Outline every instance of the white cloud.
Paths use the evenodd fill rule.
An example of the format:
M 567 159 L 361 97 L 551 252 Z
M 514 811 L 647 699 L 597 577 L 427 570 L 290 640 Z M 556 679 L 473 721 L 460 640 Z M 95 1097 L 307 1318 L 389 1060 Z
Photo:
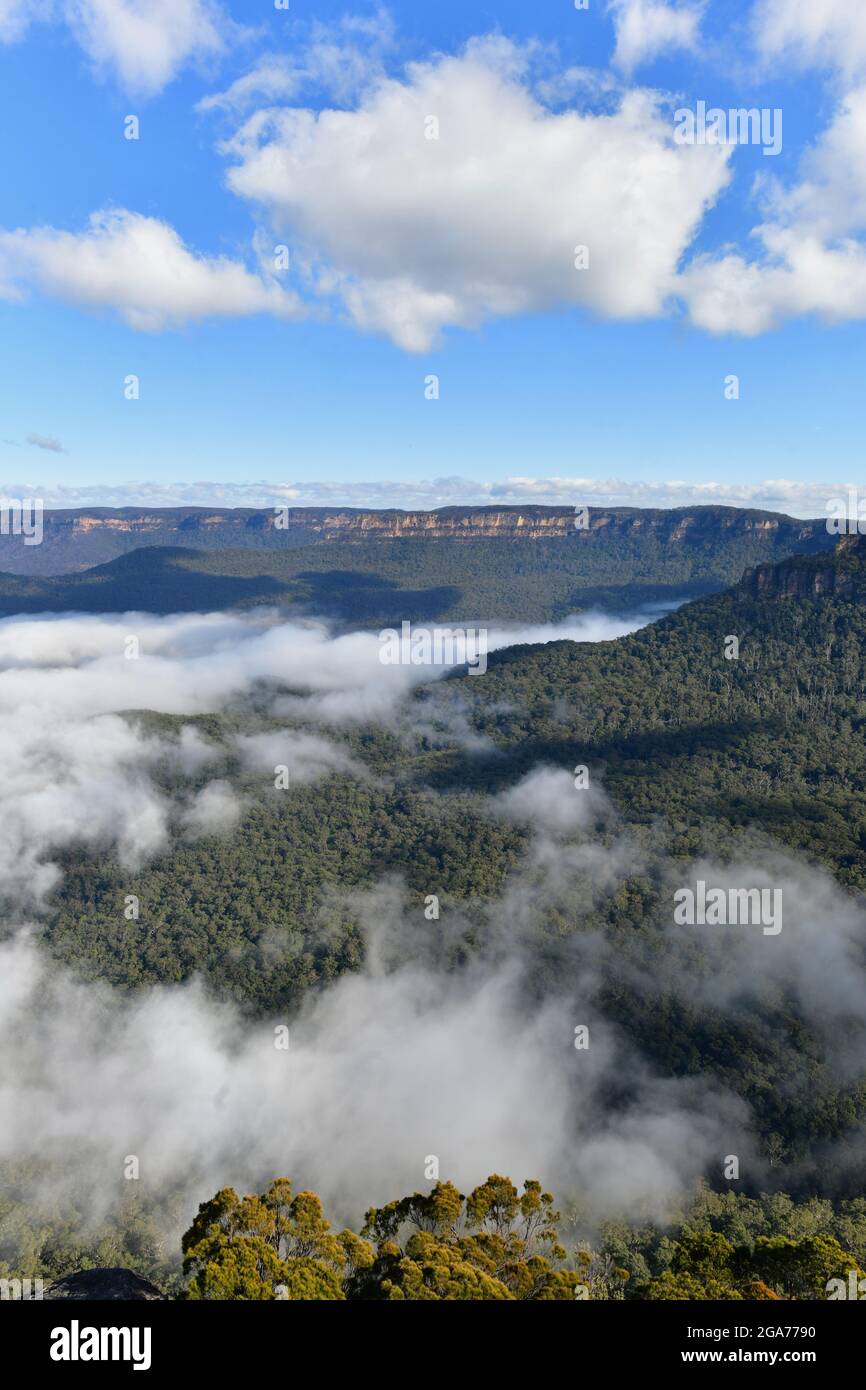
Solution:
M 289 320 L 338 309 L 360 330 L 384 333 L 406 351 L 425 351 L 447 327 L 473 328 L 492 318 L 572 307 L 616 319 L 658 318 L 683 302 L 693 324 L 715 333 L 764 334 L 790 317 L 815 313 L 830 321 L 866 317 L 866 249 L 858 235 L 866 221 L 866 96 L 861 88 L 850 91 L 832 124 L 802 162 L 799 183 L 786 191 L 765 176 L 760 186 L 764 219 L 754 230 L 755 255 L 733 247 L 686 259 L 705 214 L 730 182 L 733 144 L 676 144 L 672 114 L 659 94 L 643 89 L 609 92 L 605 110 L 552 109 L 539 95 L 557 86 L 534 44 L 522 48 L 500 36 L 472 40 L 462 52 L 409 65 L 401 79 L 385 76 L 382 56 L 392 37 L 378 17 L 364 29 L 351 20 L 335 31 L 320 26 L 298 58 L 270 55 L 226 91 L 201 103 L 235 113 L 258 99 L 291 101 L 308 84 L 358 102 L 354 109 L 309 109 L 273 104 L 252 113 L 222 148 L 234 161 L 226 174 L 230 188 L 262 210 L 271 232 L 258 228 L 256 247 L 286 241 L 292 260 L 292 288 L 270 271 L 265 253 L 252 268 L 239 260 L 196 254 L 166 222 L 122 209 L 96 212 L 82 233 L 37 227 L 0 233 L 0 296 L 20 300 L 32 286 L 87 308 L 113 307 L 136 329 L 156 331 L 206 317 L 266 313 Z M 651 51 L 655 42 L 695 42 L 700 8 L 621 3 L 616 10 L 624 65 Z M 585 247 L 589 265 L 575 268 L 577 247 Z M 438 139 L 425 139 L 430 117 L 438 122 Z
M 49 18 L 53 7 L 54 0 L 4 0 L 0 0 L 0 42 L 9 43 L 14 42 L 21 38 L 32 22 Z
M 151 332 L 211 316 L 234 317 L 264 312 L 281 318 L 298 318 L 306 312 L 297 296 L 270 280 L 225 257 L 208 257 L 192 252 L 172 227 L 157 219 L 122 209 L 94 212 L 86 231 L 75 233 L 47 227 L 0 232 L 0 297 L 17 298 L 32 285 L 48 294 L 90 309 L 109 308 L 117 310 L 132 328 Z
M 838 247 L 829 247 L 815 238 L 804 238 L 795 231 L 764 227 L 760 233 L 768 259 L 751 263 L 739 254 L 699 258 L 682 276 L 682 287 L 693 323 L 712 332 L 756 336 L 779 326 L 788 318 L 815 313 L 834 323 L 866 317 L 866 249 L 858 242 L 849 241 Z
M 866 245 L 860 238 L 866 227 L 866 86 L 850 91 L 840 103 L 831 124 L 801 161 L 799 181 L 787 190 L 772 178 L 759 182 L 765 219 L 752 233 L 762 250 L 759 257 L 750 261 L 738 250 L 698 257 L 684 270 L 679 283 L 693 322 L 713 332 L 752 335 L 766 332 L 791 317 L 814 313 L 833 323 L 866 317 Z
M 6 749 L 0 799 L 0 894 L 20 908 L 39 903 L 59 880 L 56 851 L 77 843 L 114 851 L 132 869 L 168 845 L 173 822 L 188 836 L 223 833 L 235 823 L 245 804 L 223 777 L 212 780 L 188 800 L 182 788 L 176 803 L 157 789 L 154 773 L 167 761 L 175 774 L 193 777 L 223 753 L 187 726 L 177 741 L 146 734 L 118 712 L 138 708 L 181 715 L 222 710 L 230 699 L 246 694 L 258 680 L 303 684 L 306 665 L 320 652 L 319 689 L 349 686 L 360 673 L 356 653 L 336 642 L 329 654 L 327 630 L 316 625 L 277 626 L 272 613 L 241 618 L 221 614 L 163 619 L 134 614 L 101 619 L 78 615 L 0 621 L 0 736 Z M 298 780 L 307 782 L 328 776 L 333 770 L 354 771 L 354 764 L 326 742 L 287 733 L 283 743 L 293 773 L 293 752 L 298 754 Z M 142 650 L 138 660 L 126 659 L 126 637 L 136 635 Z M 373 679 L 375 637 L 368 637 L 367 679 Z
M 5 751 L 0 796 L 0 896 L 22 906 L 39 903 L 59 880 L 56 851 L 79 843 L 115 851 L 132 868 L 167 846 L 175 823 L 188 836 L 222 833 L 234 824 L 257 777 L 263 790 L 272 790 L 275 766 L 288 766 L 291 788 L 341 774 L 364 779 L 367 770 L 321 732 L 287 728 L 240 736 L 225 749 L 204 740 L 194 727 L 183 728 L 178 739 L 148 734 L 120 713 L 136 709 L 181 716 L 219 712 L 256 692 L 257 707 L 268 694 L 271 717 L 339 726 L 374 721 L 409 732 L 413 717 L 401 706 L 412 689 L 445 673 L 447 666 L 383 666 L 376 632 L 333 635 L 325 624 L 311 621 L 286 622 L 271 610 L 243 614 L 221 613 L 160 617 L 139 613 L 93 617 L 78 614 L 0 620 L 0 741 Z M 491 631 L 490 650 L 516 642 L 605 639 L 649 622 L 647 614 L 622 620 L 581 615 L 562 624 Z M 181 788 L 173 800 L 159 790 L 155 773 L 167 762 L 176 776 L 197 777 L 204 766 L 237 753 L 246 778 L 239 797 L 219 769 L 200 791 Z M 130 635 L 140 643 L 138 659 L 126 658 Z
M 678 998 L 718 1019 L 760 1019 L 791 999 L 817 1035 L 830 1071 L 856 1080 L 863 1068 L 863 910 L 823 873 L 762 849 L 759 868 L 739 858 L 723 866 L 654 860 L 625 832 L 569 844 L 598 812 L 613 818 L 601 792 L 578 793 L 564 769 L 542 767 L 490 803 L 490 811 L 534 827 L 528 851 L 495 899 L 475 902 L 468 919 L 454 902 L 430 933 L 395 883 L 349 893 L 343 902 L 365 937 L 364 968 L 308 995 L 299 1011 L 251 1021 L 195 984 L 126 992 L 74 981 L 22 932 L 0 944 L 0 1154 L 52 1160 L 51 1202 L 69 1185 L 96 1216 L 116 1199 L 122 1154 L 138 1153 L 151 1192 L 183 1196 L 185 1225 L 198 1202 L 229 1182 L 246 1190 L 281 1172 L 320 1190 L 343 1220 L 419 1185 L 427 1153 L 465 1190 L 493 1168 L 548 1181 L 564 1197 L 577 1191 L 595 1216 L 670 1214 L 671 1204 L 731 1149 L 747 1157 L 757 1183 L 765 1176 L 751 1151 L 749 1111 L 709 1077 L 658 1077 L 605 1017 L 602 986 L 613 977 L 651 1004 Z M 147 781 L 148 766 L 166 753 L 160 740 L 145 740 L 114 712 L 131 704 L 178 713 L 215 708 L 254 688 L 260 710 L 263 684 L 304 686 L 312 694 L 348 692 L 390 680 L 369 633 L 333 640 L 321 625 L 281 623 L 274 613 L 19 619 L 0 623 L 0 728 L 5 760 L 0 792 L 0 883 L 5 891 L 49 889 L 58 876 L 44 857 L 52 845 L 116 845 L 131 863 L 164 843 L 167 807 Z M 773 939 L 737 928 L 686 929 L 661 921 L 656 932 L 621 931 L 607 941 L 582 928 L 587 912 L 637 872 L 673 889 L 694 876 L 715 884 L 783 886 L 784 932 Z M 311 769 L 335 764 L 326 740 L 286 729 L 246 746 L 261 767 L 288 744 Z M 217 777 L 200 794 L 186 829 L 202 834 L 229 823 L 236 807 L 232 791 Z M 792 1049 L 787 1086 L 796 1102 L 813 1092 L 821 1053 Z M 199 770 L 209 758 L 200 734 L 190 728 L 170 766 Z M 293 922 L 256 946 L 290 962 L 301 940 Z M 454 970 L 452 948 L 472 921 L 473 947 L 467 966 Z M 552 909 L 573 929 L 558 955 L 549 924 Z M 590 1022 L 593 1046 L 575 1061 L 574 1025 Z M 526 978 L 541 925 L 547 971 Z M 134 631 L 142 641 L 139 661 L 124 659 L 125 636 Z M 290 1024 L 291 1049 L 274 1048 L 274 1026 Z
M 66 18 L 80 44 L 98 66 L 114 70 L 124 85 L 132 91 L 150 94 L 161 90 L 191 58 L 220 53 L 224 47 L 222 13 L 210 0 L 87 0 L 66 0 L 65 9 Z
M 616 36 L 615 64 L 627 72 L 669 50 L 676 49 L 694 50 L 697 46 L 699 27 L 704 7 L 703 3 L 669 3 L 665 0 L 609 0 L 608 7 L 613 14 Z
M 79 234 L 42 226 L 0 233 L 0 296 L 17 301 L 33 286 L 87 308 L 114 307 L 136 329 L 156 330 L 207 317 L 265 313 L 291 320 L 335 307 L 363 331 L 382 332 L 407 351 L 425 351 L 447 327 L 472 328 L 494 317 L 572 308 L 620 319 L 659 317 L 684 300 L 693 323 L 714 333 L 762 334 L 792 316 L 816 313 L 830 321 L 866 317 L 866 250 L 862 241 L 866 139 L 863 91 L 850 91 L 835 121 L 803 163 L 800 182 L 785 194 L 765 180 L 765 220 L 754 229 L 756 255 L 735 247 L 685 261 L 705 214 L 730 182 L 731 145 L 676 145 L 669 113 L 660 94 L 641 89 L 620 91 L 580 67 L 552 73 L 550 51 L 498 37 L 474 38 L 462 52 L 408 65 L 402 78 L 387 77 L 385 59 L 393 44 L 391 21 L 384 13 L 313 26 L 297 55 L 266 54 L 243 76 L 199 105 L 236 115 L 257 102 L 293 102 L 307 89 L 355 109 L 308 109 L 270 104 L 251 114 L 222 149 L 236 160 L 226 175 L 230 188 L 259 208 L 291 249 L 295 290 L 269 273 L 266 258 L 252 268 L 239 260 L 196 254 L 166 222 L 127 210 L 99 211 Z M 233 25 L 210 0 L 69 0 L 0 0 L 0 41 L 13 41 L 32 20 L 64 16 L 89 54 L 134 90 L 155 91 L 195 57 L 220 52 Z M 866 64 L 866 11 L 843 0 L 760 0 L 755 17 L 756 42 L 764 56 L 831 65 L 852 79 Z M 668 48 L 697 47 L 701 1 L 611 0 L 617 34 L 616 61 L 625 72 Z M 588 88 L 607 85 L 605 110 L 558 109 L 565 91 Z M 589 267 L 575 269 L 575 247 L 588 247 Z M 439 121 L 439 139 L 424 139 L 429 116 Z
M 292 100 L 307 88 L 327 92 L 331 100 L 344 104 L 354 99 L 375 80 L 384 77 L 384 55 L 392 47 L 394 39 L 393 21 L 386 11 L 380 11 L 370 21 L 347 15 L 332 24 L 314 23 L 311 27 L 309 41 L 291 55 L 269 53 L 259 58 L 248 72 L 234 81 L 227 90 L 209 95 L 198 102 L 197 109 L 202 111 L 221 110 L 235 113 L 243 111 L 256 101 Z
M 822 1051 L 792 1051 L 787 1087 L 798 1101 L 812 1093 L 821 1052 L 832 1075 L 845 1079 L 863 1074 L 863 909 L 824 874 L 765 851 L 760 869 L 741 859 L 727 865 L 656 863 L 671 891 L 695 873 L 714 884 L 783 886 L 785 930 L 775 939 L 741 928 L 692 929 L 661 923 L 650 933 L 621 932 L 607 943 L 579 926 L 595 895 L 613 896 L 624 878 L 650 867 L 635 843 L 573 845 L 546 841 L 541 833 L 475 932 L 472 959 L 463 969 L 445 968 L 466 924 L 456 903 L 429 934 L 394 883 L 352 893 L 346 904 L 366 940 L 364 968 L 310 994 L 299 1011 L 251 1022 L 195 984 L 130 992 L 83 984 L 56 970 L 24 933 L 0 945 L 0 1154 L 47 1158 L 63 1164 L 49 1195 L 57 1201 L 57 1181 L 74 1183 L 97 1214 L 113 1201 L 122 1154 L 138 1153 L 152 1191 L 182 1192 L 190 1217 L 197 1203 L 228 1182 L 245 1189 L 288 1171 L 298 1187 L 314 1185 L 347 1221 L 359 1218 L 364 1206 L 418 1186 L 426 1154 L 438 1155 L 443 1173 L 466 1190 L 494 1167 L 519 1179 L 536 1174 L 564 1196 L 577 1191 L 595 1216 L 670 1214 L 670 1204 L 727 1151 L 747 1155 L 757 1182 L 766 1175 L 751 1147 L 749 1110 L 704 1075 L 659 1078 L 606 1018 L 600 988 L 613 977 L 653 1007 L 674 997 L 716 1020 L 755 1020 L 789 1000 L 815 1032 Z M 552 909 L 568 914 L 573 931 L 558 957 L 548 934 L 546 985 L 527 990 L 526 972 L 540 924 Z M 587 1021 L 593 1045 L 575 1061 L 574 1024 Z M 527 777 L 520 814 L 546 808 Z M 271 947 L 290 959 L 297 940 L 289 927 Z M 274 1026 L 289 1024 L 291 1048 L 274 1048 Z M 548 783 L 555 800 L 571 794 Z
M 0 870 L 3 902 L 11 900 L 20 911 L 37 902 L 59 882 L 60 873 L 51 855 L 73 843 L 115 849 L 120 860 L 132 869 L 167 844 L 167 804 L 149 781 L 148 772 L 163 751 L 157 740 L 144 739 L 137 730 L 113 714 L 90 719 L 72 718 L 33 704 L 12 708 L 4 704 L 0 720 L 4 739 L 9 739 L 0 803 Z M 1 673 L 0 686 L 5 686 L 6 673 Z
M 235 30 L 214 0 L 0 0 L 0 43 L 20 40 L 33 22 L 66 22 L 80 45 L 100 71 L 112 71 L 129 91 L 144 96 L 159 92 L 190 61 L 223 53 L 227 34 Z
M 514 476 L 485 481 L 453 476 L 417 480 L 387 479 L 352 482 L 344 480 L 261 481 L 245 483 L 209 482 L 135 482 L 85 485 L 8 481 L 0 484 L 0 495 L 10 497 L 40 497 L 49 508 L 106 507 L 175 507 L 186 506 L 271 508 L 275 506 L 433 509 L 449 506 L 519 506 L 523 505 L 621 507 L 686 507 L 710 505 L 763 509 L 806 518 L 825 517 L 827 498 L 844 496 L 849 488 L 859 486 L 856 477 L 826 480 L 765 479 L 747 483 L 719 480 L 601 478 L 553 475 L 544 477 Z
M 533 96 L 526 82 L 527 55 L 503 38 L 471 42 L 463 53 L 409 66 L 405 80 L 381 79 L 353 111 L 273 108 L 254 113 L 224 147 L 237 161 L 227 174 L 230 188 L 263 208 L 306 266 L 314 293 L 338 298 L 358 328 L 385 332 L 403 348 L 421 352 L 445 326 L 474 326 L 491 317 L 569 306 L 616 318 L 658 315 L 674 285 L 676 267 L 705 213 L 728 181 L 729 148 L 675 145 L 671 120 L 654 93 L 629 91 L 612 114 L 553 113 Z M 589 247 L 590 269 L 575 269 L 575 246 Z M 439 139 L 424 138 L 430 115 L 439 121 Z
M 866 8 L 857 0 L 757 0 L 753 16 L 757 46 L 764 57 L 769 60 L 788 58 L 800 65 L 834 68 L 850 76 L 863 69 L 866 64 Z
M 207 836 L 225 834 L 235 826 L 241 815 L 245 804 L 237 795 L 228 780 L 219 779 L 207 784 L 194 798 L 183 814 L 181 820 L 182 831 L 191 839 Z
M 241 736 L 235 742 L 244 764 L 255 771 L 273 774 L 276 768 L 284 766 L 289 767 L 291 784 L 302 784 L 319 780 L 335 772 L 362 778 L 366 777 L 366 769 L 349 756 L 343 749 L 320 736 L 291 729 Z
M 468 1191 L 494 1168 L 522 1180 L 537 1175 L 556 1190 L 576 1190 L 605 1215 L 648 1207 L 661 1213 L 736 1135 L 745 1142 L 746 1110 L 707 1082 L 655 1078 L 593 1005 L 593 980 L 571 979 L 568 992 L 528 1004 L 519 960 L 492 969 L 481 962 L 462 971 L 428 969 L 418 962 L 420 933 L 402 924 L 404 960 L 387 971 L 371 964 L 384 921 L 401 911 L 392 894 L 353 894 L 353 908 L 367 918 L 368 966 L 311 995 L 290 1024 L 291 1048 L 274 1048 L 274 1026 L 286 1024 L 286 1015 L 251 1023 L 195 986 L 158 988 L 134 995 L 81 984 L 50 970 L 32 943 L 21 937 L 0 947 L 0 1157 L 37 1155 L 62 1163 L 51 1196 L 65 1175 L 97 1215 L 115 1200 L 119 1154 L 137 1153 L 153 1193 L 182 1192 L 187 1223 L 199 1202 L 230 1182 L 245 1191 L 277 1174 L 290 1173 L 297 1190 L 307 1185 L 321 1192 L 333 1217 L 360 1223 L 365 1207 L 419 1187 L 427 1154 L 437 1154 L 445 1177 Z M 592 1016 L 592 1047 L 574 1064 L 574 1020 Z M 621 1075 L 629 1076 L 629 1095 L 613 1110 L 606 1097 Z
M 299 93 L 303 85 L 303 72 L 292 58 L 280 55 L 269 54 L 262 57 L 242 76 L 238 78 L 224 91 L 211 94 L 199 100 L 196 109 L 200 111 L 223 110 L 233 112 L 243 111 L 253 102 L 260 99 L 270 102 L 276 99 L 290 100 Z
M 492 801 L 491 809 L 494 813 L 554 837 L 569 836 L 587 828 L 598 814 L 609 812 L 605 795 L 593 787 L 576 788 L 573 774 L 563 769 L 538 767 Z

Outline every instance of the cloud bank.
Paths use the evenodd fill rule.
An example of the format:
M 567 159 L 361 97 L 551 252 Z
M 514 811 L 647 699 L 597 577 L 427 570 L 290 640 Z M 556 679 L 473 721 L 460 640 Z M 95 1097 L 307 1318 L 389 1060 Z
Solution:
M 40 905 L 59 881 L 58 853 L 77 844 L 116 854 L 132 869 L 167 847 L 174 832 L 190 837 L 229 832 L 243 812 L 243 799 L 225 779 L 224 763 L 233 758 L 261 788 L 273 785 L 276 767 L 287 767 L 291 785 L 301 786 L 336 774 L 366 777 L 366 771 L 327 731 L 372 721 L 410 738 L 424 716 L 404 707 L 409 692 L 448 670 L 448 666 L 384 666 L 376 632 L 334 635 L 326 623 L 284 621 L 272 610 L 247 615 L 218 613 L 160 618 L 140 613 L 95 618 L 76 615 L 0 621 L 0 736 L 7 751 L 0 800 L 0 900 L 26 910 Z M 263 705 L 275 720 L 284 720 L 287 727 L 234 735 L 225 747 L 206 741 L 190 723 L 176 735 L 156 734 L 128 712 L 145 711 L 183 717 Z M 490 651 L 517 641 L 604 640 L 648 623 L 650 612 L 620 619 L 584 614 L 558 624 L 489 631 Z M 178 801 L 161 790 L 161 773 L 168 767 L 188 781 Z M 451 733 L 464 731 L 459 716 Z M 326 727 L 303 730 L 299 722 Z
M 437 1156 L 443 1172 L 468 1189 L 492 1168 L 580 1188 L 598 1212 L 643 1207 L 662 1211 L 725 1145 L 740 1108 L 722 1096 L 698 1098 L 695 1086 L 653 1079 L 601 1021 L 593 1030 L 593 1047 L 581 1054 L 574 1049 L 574 1028 L 589 1016 L 573 999 L 527 1009 L 516 965 L 451 975 L 412 965 L 343 978 L 295 1018 L 244 1025 L 232 1008 L 209 1001 L 194 987 L 154 990 L 132 1001 L 49 973 L 33 946 L 20 939 L 0 950 L 0 1157 L 21 1153 L 22 1146 L 75 1167 L 77 1182 L 89 1182 L 92 1210 L 98 1215 L 126 1196 L 123 1166 L 127 1154 L 139 1157 L 142 1187 L 150 1194 L 181 1183 L 190 1219 L 197 1201 L 232 1181 L 244 1190 L 283 1172 L 321 1192 L 343 1220 L 359 1221 L 363 1205 L 422 1187 L 427 1156 Z M 625 1065 L 632 1069 L 638 1091 L 632 1104 L 605 1119 L 604 1092 Z M 275 1028 L 289 1024 L 289 1049 L 275 1048 Z
M 455 476 L 413 480 L 261 480 L 249 482 L 144 482 L 76 484 L 19 479 L 0 484 L 0 494 L 11 498 L 39 497 L 48 508 L 145 506 L 149 507 L 216 506 L 267 508 L 286 505 L 370 508 L 427 509 L 457 505 L 541 505 L 668 508 L 713 505 L 767 510 L 810 519 L 826 517 L 828 499 L 845 497 L 860 485 L 855 481 L 772 479 L 747 483 L 725 481 L 643 480 L 573 476 L 515 476 L 486 481 Z

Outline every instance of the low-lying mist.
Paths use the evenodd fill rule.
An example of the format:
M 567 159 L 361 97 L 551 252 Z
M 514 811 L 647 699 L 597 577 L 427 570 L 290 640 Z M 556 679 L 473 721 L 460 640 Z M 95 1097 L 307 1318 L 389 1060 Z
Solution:
M 664 1076 L 605 1010 L 604 991 L 613 979 L 645 1001 L 676 1001 L 713 1019 L 744 1023 L 760 1038 L 764 1021 L 789 1008 L 814 1032 L 823 1068 L 845 1085 L 866 1071 L 866 915 L 826 874 L 781 855 L 743 853 L 737 864 L 684 866 L 661 860 L 620 824 L 601 787 L 578 791 L 568 769 L 540 767 L 486 804 L 488 815 L 529 829 L 528 849 L 495 900 L 428 919 L 393 875 L 363 889 L 332 888 L 364 931 L 365 968 L 308 995 L 297 1015 L 252 1021 L 197 982 L 128 994 L 79 980 L 53 963 L 32 928 L 60 875 L 58 852 L 77 843 L 135 865 L 176 837 L 230 833 L 245 809 L 244 795 L 222 776 L 206 777 L 213 750 L 191 724 L 170 741 L 123 716 L 131 709 L 186 716 L 236 709 L 251 697 L 277 714 L 286 701 L 315 727 L 234 737 L 241 765 L 270 784 L 275 764 L 288 761 L 299 786 L 333 775 L 368 776 L 338 741 L 340 727 L 372 720 L 398 732 L 414 717 L 408 695 L 431 671 L 380 665 L 375 634 L 331 637 L 325 624 L 283 622 L 275 613 L 159 618 L 136 615 L 97 619 L 74 616 L 0 623 L 0 720 L 7 757 L 0 803 L 6 939 L 0 947 L 0 1158 L 36 1157 L 54 1166 L 96 1223 L 120 1203 L 134 1181 L 150 1196 L 179 1191 L 185 1221 L 214 1190 L 230 1183 L 250 1191 L 279 1173 L 321 1192 L 336 1219 L 357 1223 L 365 1206 L 423 1187 L 430 1159 L 465 1190 L 492 1171 L 542 1178 L 560 1197 L 577 1200 L 595 1223 L 613 1215 L 662 1219 L 701 1175 L 718 1178 L 732 1153 L 753 1184 L 768 1178 L 748 1103 L 706 1069 Z M 754 927 L 675 927 L 672 894 L 698 877 L 719 886 L 782 887 L 785 928 L 773 938 Z M 652 876 L 669 910 L 646 932 L 605 936 L 593 923 L 590 910 L 641 871 Z M 606 640 L 641 623 L 593 618 L 501 636 L 503 640 Z M 198 780 L 196 793 L 172 799 L 152 774 L 166 756 Z M 813 1079 L 792 1048 L 790 1096 L 806 1094 Z M 570 925 L 568 936 L 547 931 L 550 912 Z

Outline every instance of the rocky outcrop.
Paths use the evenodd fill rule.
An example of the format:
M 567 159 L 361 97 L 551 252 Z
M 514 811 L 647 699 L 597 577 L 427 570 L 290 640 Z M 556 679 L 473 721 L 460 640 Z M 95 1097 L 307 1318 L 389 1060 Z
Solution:
M 104 1301 L 108 1300 L 141 1301 L 163 1300 L 165 1296 L 156 1286 L 129 1269 L 119 1268 L 100 1268 L 78 1272 L 55 1282 L 48 1287 L 44 1294 L 44 1299 Z
M 746 573 L 740 587 L 753 597 L 773 599 L 832 596 L 854 600 L 866 600 L 866 536 L 842 536 L 832 551 L 819 556 L 794 556 L 776 564 L 763 564 Z

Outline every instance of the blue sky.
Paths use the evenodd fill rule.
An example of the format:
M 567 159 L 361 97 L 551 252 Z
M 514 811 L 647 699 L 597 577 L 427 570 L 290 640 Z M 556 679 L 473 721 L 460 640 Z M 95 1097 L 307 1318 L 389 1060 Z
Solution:
M 820 515 L 825 497 L 859 477 L 866 272 L 866 21 L 851 0 L 828 0 L 820 12 L 792 1 L 591 0 L 587 11 L 556 3 L 292 4 L 287 14 L 271 5 L 201 0 L 0 0 L 0 188 L 0 476 L 7 493 L 38 492 L 53 504 L 200 501 L 437 505 L 467 501 L 732 501 Z M 782 111 L 782 151 L 767 157 L 759 144 L 677 144 L 675 112 L 699 104 Z M 589 244 L 589 268 L 574 269 L 574 244 Z M 274 246 L 289 247 L 289 270 L 274 267 Z M 124 399 L 127 375 L 139 376 L 140 399 Z M 123 138 L 128 115 L 141 123 L 137 141 Z M 425 398 L 428 375 L 439 377 L 439 399 Z M 429 114 L 441 122 L 436 141 L 424 136 Z M 725 398 L 729 375 L 739 377 L 739 399 Z

